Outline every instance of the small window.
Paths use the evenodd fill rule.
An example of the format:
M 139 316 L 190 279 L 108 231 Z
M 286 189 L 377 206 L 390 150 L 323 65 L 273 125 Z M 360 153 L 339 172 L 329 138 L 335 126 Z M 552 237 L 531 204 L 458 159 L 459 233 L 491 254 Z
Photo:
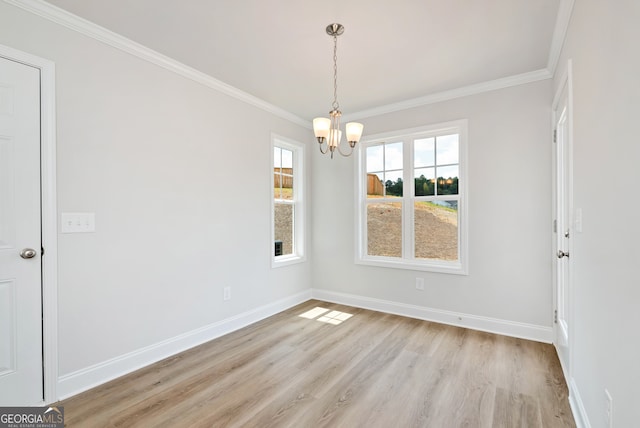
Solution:
M 401 268 L 465 274 L 467 270 L 466 251 L 467 242 L 466 227 L 465 173 L 466 121 L 457 121 L 444 124 L 370 137 L 360 145 L 358 190 L 359 206 L 359 236 L 357 259 L 359 263 Z
M 272 137 L 272 144 L 272 218 L 272 258 L 274 267 L 304 260 L 304 235 L 303 170 L 303 145 L 278 137 Z

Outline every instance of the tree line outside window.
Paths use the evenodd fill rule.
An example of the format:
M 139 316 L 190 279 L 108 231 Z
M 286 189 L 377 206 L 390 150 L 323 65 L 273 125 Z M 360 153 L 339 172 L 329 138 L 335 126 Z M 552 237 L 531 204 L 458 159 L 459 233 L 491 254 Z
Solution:
M 414 179 L 415 185 L 415 196 L 430 196 L 435 195 L 436 186 L 437 184 L 438 195 L 458 195 L 458 177 L 439 177 L 436 179 L 429 179 L 422 175 L 419 177 Z M 388 180 L 384 183 L 386 194 L 390 196 L 403 196 L 403 180 L 399 177 L 396 181 Z

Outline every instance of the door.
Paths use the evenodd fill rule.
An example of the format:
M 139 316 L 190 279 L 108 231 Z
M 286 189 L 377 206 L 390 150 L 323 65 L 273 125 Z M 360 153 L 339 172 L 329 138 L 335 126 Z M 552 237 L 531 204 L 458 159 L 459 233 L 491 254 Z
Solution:
M 570 314 L 571 282 L 571 239 L 574 232 L 571 225 L 572 211 L 572 185 L 571 181 L 572 173 L 571 167 L 572 163 L 571 156 L 569 84 L 566 79 L 558 92 L 553 106 L 554 124 L 554 208 L 555 214 L 554 227 L 555 299 L 554 319 L 558 354 L 566 374 L 568 373 L 570 361 L 569 355 L 570 347 L 571 318 Z
M 43 401 L 42 336 L 41 257 L 40 157 L 40 70 L 32 67 L 0 57 L 0 406 L 15 405 L 35 405 Z

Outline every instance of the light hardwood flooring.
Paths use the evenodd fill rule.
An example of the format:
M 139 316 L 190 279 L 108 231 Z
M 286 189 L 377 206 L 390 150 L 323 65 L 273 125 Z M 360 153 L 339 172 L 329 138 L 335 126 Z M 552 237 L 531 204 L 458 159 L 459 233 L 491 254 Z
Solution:
M 64 406 L 66 425 L 72 427 L 430 427 L 438 428 L 461 427 L 575 427 L 567 399 L 567 389 L 554 348 L 550 345 L 312 300 L 252 325 L 147 367 L 59 403 Z M 338 325 L 299 316 L 317 307 L 353 315 Z

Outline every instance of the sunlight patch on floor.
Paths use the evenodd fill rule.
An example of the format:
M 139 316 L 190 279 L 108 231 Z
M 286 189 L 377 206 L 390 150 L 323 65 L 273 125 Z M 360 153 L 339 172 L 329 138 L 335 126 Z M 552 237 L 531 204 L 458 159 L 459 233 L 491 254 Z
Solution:
M 333 311 L 317 319 L 318 321 L 325 322 L 336 325 L 339 324 L 353 316 L 352 314 L 342 312 L 338 311 Z
M 317 307 L 315 308 L 310 310 L 298 316 L 309 319 L 314 319 L 319 316 L 329 311 L 329 309 L 326 309 L 321 307 Z
M 320 307 L 316 307 L 298 316 L 304 318 L 311 319 L 315 319 L 318 321 L 331 324 L 336 325 L 340 324 L 353 316 L 353 314 L 337 311 L 331 311 L 328 309 Z

